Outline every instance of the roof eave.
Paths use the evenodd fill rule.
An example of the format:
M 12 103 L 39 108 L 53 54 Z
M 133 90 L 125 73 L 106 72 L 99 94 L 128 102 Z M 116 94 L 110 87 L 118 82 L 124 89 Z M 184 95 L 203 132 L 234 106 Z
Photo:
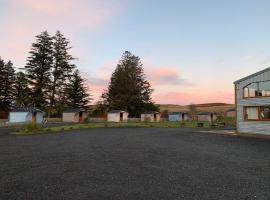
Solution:
M 235 84 L 239 83 L 253 77 L 261 74 L 265 72 L 270 71 L 270 67 L 269 67 L 265 69 L 250 75 L 236 81 L 233 83 Z

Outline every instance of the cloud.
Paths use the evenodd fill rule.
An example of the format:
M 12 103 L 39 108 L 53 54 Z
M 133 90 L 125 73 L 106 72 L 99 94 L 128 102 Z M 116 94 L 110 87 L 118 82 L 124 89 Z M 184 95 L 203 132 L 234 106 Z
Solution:
M 155 92 L 154 93 L 154 99 L 158 102 L 167 102 L 171 100 L 170 94 L 174 98 L 176 97 L 171 94 L 180 86 L 187 87 L 189 88 L 193 86 L 189 81 L 181 77 L 181 75 L 176 67 L 163 67 L 155 66 L 147 61 L 144 67 L 146 78 L 150 83 Z M 94 72 L 90 73 L 83 73 L 88 80 L 88 84 L 91 91 L 94 95 L 96 101 L 105 89 L 107 89 L 108 84 L 112 73 L 117 65 L 118 61 L 117 58 L 113 60 L 100 65 Z M 183 93 L 177 95 L 177 100 L 184 98 L 182 97 L 189 96 Z M 165 91 L 170 93 L 168 94 L 161 94 Z M 185 102 L 189 101 L 187 98 Z M 181 95 L 181 97 L 178 96 Z
M 178 69 L 175 67 L 146 67 L 145 70 L 147 78 L 148 78 L 152 85 L 156 86 L 161 85 L 176 85 L 191 86 L 192 84 L 187 80 L 181 77 L 181 76 Z
M 13 4 L 21 8 L 26 11 L 30 13 L 26 15 L 24 14 L 22 15 L 32 22 L 36 22 L 38 19 L 42 19 L 41 23 L 52 23 L 68 25 L 70 28 L 74 29 L 82 27 L 90 28 L 94 28 L 120 9 L 121 4 L 117 3 L 117 1 L 95 0 L 56 0 L 58 1 L 52 0 L 12 0 Z M 32 21 L 30 17 L 34 16 L 35 16 Z
M 106 89 L 108 85 L 109 79 L 105 79 L 96 75 L 96 73 L 82 72 L 82 76 L 86 79 L 86 83 L 87 85 L 92 98 L 93 98 L 93 102 L 91 103 L 95 103 L 98 99 L 99 100 L 101 95 L 105 89 Z
M 165 104 L 175 104 L 186 105 L 194 103 L 198 104 L 199 103 L 221 102 L 228 103 L 234 103 L 234 96 L 233 92 L 223 93 L 217 93 L 213 92 L 209 93 L 202 93 L 202 91 L 192 92 L 187 92 L 167 91 L 169 92 L 154 93 L 153 96 L 154 101 L 158 103 Z

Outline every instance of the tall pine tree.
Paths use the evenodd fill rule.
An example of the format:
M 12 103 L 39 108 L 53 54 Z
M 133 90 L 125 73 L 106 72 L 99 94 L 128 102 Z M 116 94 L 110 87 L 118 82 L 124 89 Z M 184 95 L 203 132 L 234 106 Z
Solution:
M 0 88 L 0 111 L 6 111 L 10 110 L 11 107 L 13 102 L 14 96 L 14 91 L 15 73 L 15 69 L 14 71 L 13 65 L 11 61 L 9 61 L 6 63 L 0 58 L 0 81 L 1 79 Z
M 153 89 L 151 89 L 150 83 L 146 80 L 142 64 L 139 57 L 131 54 L 130 52 L 126 51 L 123 55 L 111 77 L 110 83 L 108 89 L 102 96 L 108 103 L 109 109 L 121 109 L 129 112 L 131 117 L 138 117 L 142 112 L 152 110 L 158 110 L 158 106 L 157 108 L 152 101 L 151 96 Z
M 19 107 L 25 107 L 29 105 L 30 101 L 29 96 L 30 92 L 30 88 L 28 87 L 28 83 L 26 75 L 22 72 L 17 72 L 16 76 L 15 87 L 14 95 L 15 105 Z
M 51 71 L 53 64 L 53 43 L 52 38 L 46 30 L 39 35 L 36 36 L 36 42 L 32 44 L 31 52 L 29 52 L 30 56 L 28 57 L 26 66 L 25 67 L 27 76 L 31 90 L 30 96 L 31 100 L 31 105 L 43 109 L 45 109 L 48 103 L 48 101 L 51 79 Z
M 90 96 L 88 92 L 88 89 L 85 83 L 85 79 L 82 78 L 80 74 L 78 69 L 76 70 L 75 70 L 66 88 L 67 102 L 67 106 L 70 108 L 83 108 L 88 109 L 88 105 L 90 102 Z
M 60 114 L 63 109 L 63 106 L 66 100 L 64 91 L 66 83 L 71 76 L 72 75 L 72 71 L 75 67 L 75 65 L 70 62 L 75 59 L 72 56 L 69 52 L 71 48 L 69 45 L 69 40 L 65 38 L 63 34 L 62 34 L 58 30 L 53 38 L 53 56 L 54 60 L 52 70 L 52 79 L 50 93 L 49 114 L 49 116 L 54 115 Z

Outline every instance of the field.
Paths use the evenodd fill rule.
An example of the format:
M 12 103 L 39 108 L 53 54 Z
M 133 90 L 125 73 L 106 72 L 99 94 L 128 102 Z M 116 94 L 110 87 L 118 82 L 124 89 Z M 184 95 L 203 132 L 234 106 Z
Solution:
M 235 106 L 234 104 L 218 103 L 208 103 L 204 104 L 194 104 L 196 107 L 197 112 L 216 112 L 216 113 L 224 115 L 226 111 L 226 110 L 230 109 L 235 108 Z M 189 110 L 189 105 L 184 105 L 166 104 L 157 104 L 157 106 L 159 106 L 161 113 L 162 111 L 177 112 L 181 111 L 188 112 Z M 91 105 L 90 108 L 90 110 L 94 110 L 95 109 L 95 105 Z
M 215 103 L 208 103 L 206 104 L 195 104 L 197 113 L 198 112 L 217 112 L 215 113 L 220 114 L 224 115 L 225 114 L 226 110 L 230 109 L 235 108 L 235 105 L 233 104 Z M 188 112 L 189 110 L 189 105 L 182 105 L 164 104 L 159 104 L 160 110 L 161 112 L 166 110 L 170 112 L 174 112 L 181 111 Z
M 269 140 L 245 138 L 234 136 L 215 134 L 215 130 L 210 133 L 196 129 L 154 128 L 109 128 L 73 130 L 56 134 L 29 135 L 25 136 L 0 135 L 1 166 L 0 171 L 0 199 L 18 199 L 37 200 L 41 199 L 100 200 L 106 199 L 125 200 L 149 199 L 162 200 L 183 199 L 187 200 L 200 199 L 270 199 L 270 168 L 269 164 L 270 156 L 270 145 Z

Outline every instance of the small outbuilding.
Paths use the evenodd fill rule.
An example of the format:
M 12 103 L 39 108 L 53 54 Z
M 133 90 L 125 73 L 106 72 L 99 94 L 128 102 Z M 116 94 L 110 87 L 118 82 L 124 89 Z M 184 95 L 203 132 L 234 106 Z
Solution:
M 8 118 L 9 123 L 42 123 L 44 116 L 45 113 L 39 109 L 38 108 L 28 107 L 22 107 L 18 108 L 15 108 L 9 112 L 9 120 Z
M 128 121 L 128 117 L 129 113 L 125 111 L 121 110 L 113 110 L 109 112 L 108 111 L 107 117 L 107 121 L 110 122 L 126 122 Z
M 172 122 L 176 122 L 187 121 L 189 117 L 188 118 L 188 113 L 186 112 L 172 112 L 168 113 L 168 120 Z
M 228 109 L 226 112 L 226 117 L 235 117 L 236 115 L 236 109 Z
M 160 112 L 156 111 L 149 111 L 147 112 L 146 112 L 142 114 L 141 115 L 141 121 L 146 122 L 159 122 L 161 117 L 161 116 Z
M 202 112 L 198 114 L 198 121 L 203 121 L 212 122 L 216 120 L 217 118 L 217 117 L 216 113 L 210 112 Z
M 87 118 L 88 114 L 88 113 L 85 109 L 81 108 L 69 108 L 65 110 L 64 109 L 63 116 L 63 122 L 82 123 Z

